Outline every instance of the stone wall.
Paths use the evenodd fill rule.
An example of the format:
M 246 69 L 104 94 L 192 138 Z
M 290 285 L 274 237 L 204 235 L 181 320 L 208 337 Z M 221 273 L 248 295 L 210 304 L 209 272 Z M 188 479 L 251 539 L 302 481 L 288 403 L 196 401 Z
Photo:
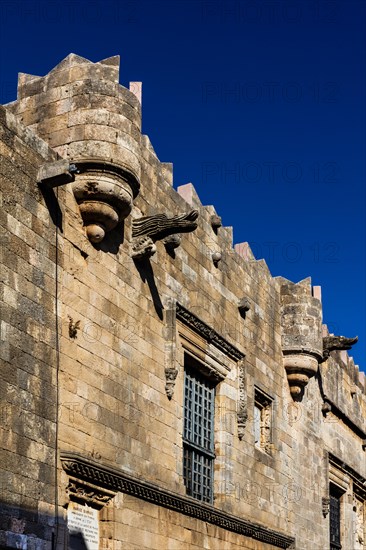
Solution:
M 100 508 L 100 548 L 240 548 L 262 549 L 293 546 L 303 550 L 322 550 L 329 546 L 329 516 L 322 512 L 328 495 L 332 456 L 346 466 L 349 482 L 344 501 L 345 539 L 351 550 L 354 521 L 352 509 L 353 489 L 366 479 L 365 443 L 366 384 L 346 352 L 334 352 L 322 363 L 321 303 L 309 279 L 296 284 L 272 276 L 263 260 L 256 261 L 246 242 L 233 247 L 231 227 L 221 227 L 214 207 L 202 205 L 191 183 L 174 189 L 171 165 L 159 161 L 147 136 L 141 134 L 139 87 L 128 90 L 119 85 L 117 58 L 94 64 L 72 54 L 45 77 L 20 76 L 19 99 L 2 110 L 2 180 L 5 235 L 3 309 L 4 364 L 1 368 L 1 405 L 5 421 L 1 461 L 6 489 L 0 530 L 4 547 L 11 547 L 14 519 L 24 521 L 23 536 L 49 541 L 56 517 L 58 548 L 65 548 L 67 507 L 71 498 Z M 186 501 L 182 461 L 184 353 L 194 353 L 217 378 L 215 405 L 215 450 L 214 503 L 201 520 Z M 116 187 L 131 183 L 131 211 L 96 244 L 87 239 L 81 211 L 82 200 L 74 198 L 75 182 L 55 187 L 37 184 L 39 166 L 56 162 L 59 154 L 76 166 L 75 181 L 97 181 L 89 163 L 104 161 L 111 183 L 112 200 L 86 191 L 87 199 L 112 205 Z M 181 233 L 180 247 L 173 249 L 160 237 L 141 245 L 145 257 L 132 259 L 137 246 L 132 224 L 141 217 L 158 215 L 177 216 L 198 210 L 197 229 Z M 265 396 L 270 425 L 265 449 L 254 444 L 255 400 Z M 90 467 L 66 469 L 72 453 L 105 472 L 90 478 Z M 166 491 L 169 496 L 149 498 L 149 491 Z M 223 512 L 218 520 L 213 511 Z

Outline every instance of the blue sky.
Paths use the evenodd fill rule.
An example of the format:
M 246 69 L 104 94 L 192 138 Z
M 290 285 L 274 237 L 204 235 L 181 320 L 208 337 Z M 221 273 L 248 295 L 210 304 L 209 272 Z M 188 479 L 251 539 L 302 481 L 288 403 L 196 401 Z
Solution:
M 117 54 L 121 56 L 121 85 L 135 80 L 143 82 L 143 132 L 149 135 L 160 160 L 174 163 L 174 186 L 192 181 L 203 204 L 214 204 L 225 225 L 233 225 L 235 242 L 249 241 L 257 258 L 265 258 L 272 273 L 297 281 L 310 275 L 314 285 L 322 285 L 324 320 L 334 333 L 361 338 L 351 353 L 365 371 L 365 320 L 366 314 L 365 279 L 366 234 L 365 219 L 365 100 L 366 56 L 365 37 L 366 3 L 362 0 L 304 0 L 152 1 L 17 1 L 3 0 L 0 6 L 0 43 L 1 104 L 16 99 L 17 72 L 44 75 L 71 51 L 94 61 Z

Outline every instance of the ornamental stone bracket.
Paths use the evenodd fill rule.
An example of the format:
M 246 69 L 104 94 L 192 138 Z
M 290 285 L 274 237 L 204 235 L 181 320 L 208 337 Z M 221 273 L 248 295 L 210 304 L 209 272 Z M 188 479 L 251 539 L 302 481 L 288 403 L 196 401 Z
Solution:
M 85 482 L 101 489 L 104 493 L 108 492 L 114 494 L 121 492 L 150 503 L 219 527 L 226 530 L 267 544 L 273 547 L 286 549 L 293 547 L 295 539 L 287 534 L 275 531 L 257 523 L 242 518 L 191 497 L 170 491 L 150 482 L 135 477 L 119 468 L 113 468 L 93 459 L 87 458 L 77 453 L 69 452 L 62 452 L 61 457 L 62 465 L 69 477 L 80 482 L 85 486 Z
M 102 241 L 107 233 L 113 229 L 130 214 L 133 204 L 133 200 L 139 192 L 140 185 L 136 176 L 129 171 L 108 163 L 78 162 L 77 167 L 78 172 L 72 185 L 73 192 L 78 204 L 88 238 L 93 243 L 98 243 Z
M 117 493 L 93 484 L 93 483 L 82 481 L 76 478 L 69 477 L 69 482 L 66 488 L 66 492 L 69 496 L 70 500 L 86 504 L 97 509 L 100 509 L 109 503 L 110 501 Z
M 336 336 L 332 335 L 330 336 L 323 337 L 323 354 L 321 362 L 326 361 L 329 357 L 331 352 L 334 351 L 350 350 L 354 344 L 356 344 L 358 340 L 357 336 L 353 338 L 349 338 L 342 336 Z
M 180 244 L 180 237 L 179 233 L 185 233 L 194 231 L 197 227 L 198 210 L 192 210 L 186 214 L 178 215 L 168 218 L 166 214 L 158 214 L 135 219 L 132 223 L 132 258 L 138 260 L 151 257 L 156 253 L 156 247 L 155 242 L 162 239 L 166 247 L 177 248 Z
M 322 322 L 322 308 L 320 300 L 312 295 L 311 279 L 306 279 L 296 284 L 281 278 L 280 296 L 281 300 L 281 321 L 283 364 L 286 372 L 292 398 L 297 401 L 301 400 L 310 378 L 318 372 L 318 367 L 323 355 Z

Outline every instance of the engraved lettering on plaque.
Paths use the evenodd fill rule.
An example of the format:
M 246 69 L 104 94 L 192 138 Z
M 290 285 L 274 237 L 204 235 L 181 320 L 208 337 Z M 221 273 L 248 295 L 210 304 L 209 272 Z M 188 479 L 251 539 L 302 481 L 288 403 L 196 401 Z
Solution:
M 67 513 L 67 520 L 70 537 L 70 550 L 99 550 L 99 512 L 96 510 L 86 505 L 82 505 L 74 502 L 70 502 Z

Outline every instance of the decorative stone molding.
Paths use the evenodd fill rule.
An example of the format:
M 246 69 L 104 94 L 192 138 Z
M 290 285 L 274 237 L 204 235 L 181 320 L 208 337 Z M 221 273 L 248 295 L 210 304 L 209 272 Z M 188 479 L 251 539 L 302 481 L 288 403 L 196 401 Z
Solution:
M 244 360 L 245 355 L 204 322 L 177 302 L 176 307 L 176 316 L 180 321 L 191 328 L 195 332 L 202 336 L 206 340 L 211 343 L 236 362 Z
M 66 491 L 69 496 L 70 500 L 73 500 L 84 503 L 99 509 L 106 505 L 116 494 L 116 492 L 105 489 L 91 483 L 85 482 L 75 478 L 70 477 Z
M 194 231 L 197 227 L 196 221 L 198 217 L 198 210 L 192 210 L 186 214 L 178 215 L 169 218 L 164 214 L 158 214 L 144 217 L 133 220 L 132 225 L 132 258 L 137 259 L 148 258 L 155 254 L 156 250 L 156 241 L 165 239 L 165 244 L 167 244 L 167 238 L 172 235 L 179 233 L 185 233 Z M 179 245 L 176 238 L 174 248 Z
M 246 425 L 248 417 L 247 396 L 246 381 L 246 375 L 243 361 L 240 361 L 238 365 L 239 383 L 239 398 L 237 414 L 237 418 L 238 434 L 239 440 L 243 440 Z
M 134 197 L 138 194 L 140 185 L 136 177 L 129 172 L 113 165 L 87 162 L 77 164 L 78 173 L 72 186 L 73 191 L 79 207 L 89 240 L 94 243 L 98 243 L 102 241 L 106 233 L 113 229 L 130 214 Z
M 353 338 L 349 338 L 342 336 L 336 336 L 332 335 L 332 336 L 323 337 L 323 356 L 321 362 L 325 361 L 330 357 L 330 352 L 334 351 L 349 350 L 358 340 L 357 336 Z
M 220 510 L 211 505 L 196 500 L 191 497 L 182 495 L 162 488 L 150 482 L 135 478 L 127 473 L 84 457 L 76 453 L 64 452 L 61 456 L 62 465 L 67 474 L 78 480 L 85 480 L 114 493 L 121 492 L 154 504 L 217 526 L 232 532 L 281 548 L 287 549 L 295 542 L 294 538 Z

